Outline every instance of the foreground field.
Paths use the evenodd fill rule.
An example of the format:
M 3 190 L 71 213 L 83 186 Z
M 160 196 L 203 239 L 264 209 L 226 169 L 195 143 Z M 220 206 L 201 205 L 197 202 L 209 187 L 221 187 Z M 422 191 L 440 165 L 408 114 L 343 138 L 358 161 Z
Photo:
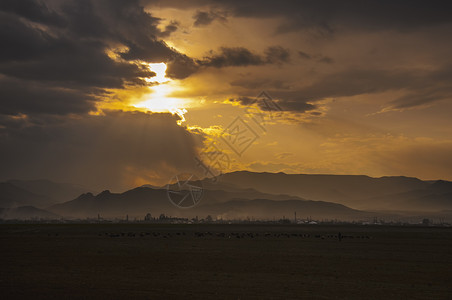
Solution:
M 36 225 L 2 225 L 0 227 L 0 297 L 4 299 L 27 298 L 54 299 L 83 298 L 110 299 L 114 298 L 195 299 L 294 299 L 298 298 L 321 299 L 450 299 L 452 294 L 452 228 L 336 226 L 319 226 L 207 225 L 148 225 L 144 224 Z

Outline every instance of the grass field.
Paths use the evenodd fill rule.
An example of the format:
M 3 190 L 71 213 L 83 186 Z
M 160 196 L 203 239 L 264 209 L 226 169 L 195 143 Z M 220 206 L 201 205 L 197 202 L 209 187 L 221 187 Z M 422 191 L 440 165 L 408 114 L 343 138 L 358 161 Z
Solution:
M 114 298 L 171 299 L 300 299 L 452 299 L 452 228 L 439 228 L 366 226 L 248 225 L 156 225 L 136 224 L 4 225 L 0 226 L 0 298 L 5 299 L 27 298 L 44 299 L 81 298 L 110 299 Z M 340 242 L 337 236 L 339 232 L 345 237 Z

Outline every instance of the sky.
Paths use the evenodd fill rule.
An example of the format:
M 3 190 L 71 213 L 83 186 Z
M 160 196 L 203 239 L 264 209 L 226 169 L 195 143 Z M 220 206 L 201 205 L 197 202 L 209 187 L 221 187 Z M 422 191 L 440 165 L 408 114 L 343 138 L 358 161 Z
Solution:
M 144 184 L 163 185 L 178 173 L 192 173 L 200 177 L 240 170 L 316 174 L 360 174 L 372 176 L 411 176 L 426 180 L 452 180 L 452 38 L 452 5 L 447 1 L 284 1 L 122 0 L 47 0 L 1 0 L 0 6 L 0 180 L 41 178 L 79 184 L 93 189 L 121 191 Z

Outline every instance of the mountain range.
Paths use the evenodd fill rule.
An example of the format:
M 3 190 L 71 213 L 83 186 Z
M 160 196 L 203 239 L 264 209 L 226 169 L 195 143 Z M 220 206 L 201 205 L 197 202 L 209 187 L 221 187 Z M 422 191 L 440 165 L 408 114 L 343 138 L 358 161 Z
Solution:
M 265 193 L 276 194 L 286 194 L 307 199 L 327 201 L 342 204 L 355 209 L 379 211 L 392 211 L 396 210 L 403 211 L 423 212 L 427 211 L 432 212 L 452 209 L 452 182 L 440 180 L 436 181 L 423 181 L 419 179 L 410 177 L 384 177 L 376 178 L 360 175 L 316 175 L 273 173 L 256 173 L 244 171 L 239 171 L 225 174 L 221 176 L 221 184 L 230 185 L 242 188 L 252 188 Z
M 135 218 L 142 219 L 148 212 L 155 216 L 162 214 L 181 217 L 210 216 L 225 219 L 241 218 L 270 219 L 293 218 L 295 211 L 300 218 L 352 220 L 367 220 L 377 217 L 391 219 L 404 218 L 408 216 L 429 217 L 437 217 L 447 220 L 452 219 L 452 182 L 444 181 L 426 181 L 408 177 L 387 177 L 375 178 L 358 175 L 320 175 L 269 173 L 257 173 L 245 171 L 223 174 L 215 184 L 208 178 L 190 184 L 203 187 L 203 195 L 199 204 L 191 209 L 180 209 L 169 202 L 166 188 L 146 185 L 120 193 L 112 193 L 107 190 L 96 195 L 75 185 L 56 183 L 45 180 L 26 181 L 12 180 L 0 184 L 0 218 L 6 219 L 19 218 L 95 218 L 99 215 L 104 218 Z

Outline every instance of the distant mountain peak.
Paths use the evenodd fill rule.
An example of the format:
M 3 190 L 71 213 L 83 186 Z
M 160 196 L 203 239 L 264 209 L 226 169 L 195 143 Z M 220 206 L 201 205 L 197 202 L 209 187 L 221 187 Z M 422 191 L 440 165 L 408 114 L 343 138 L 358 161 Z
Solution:
M 97 197 L 103 197 L 111 195 L 111 194 L 110 190 L 105 190 L 103 191 L 96 196 Z
M 93 193 L 89 192 L 85 193 L 84 193 L 77 197 L 76 199 L 81 199 L 94 198 L 94 197 Z

